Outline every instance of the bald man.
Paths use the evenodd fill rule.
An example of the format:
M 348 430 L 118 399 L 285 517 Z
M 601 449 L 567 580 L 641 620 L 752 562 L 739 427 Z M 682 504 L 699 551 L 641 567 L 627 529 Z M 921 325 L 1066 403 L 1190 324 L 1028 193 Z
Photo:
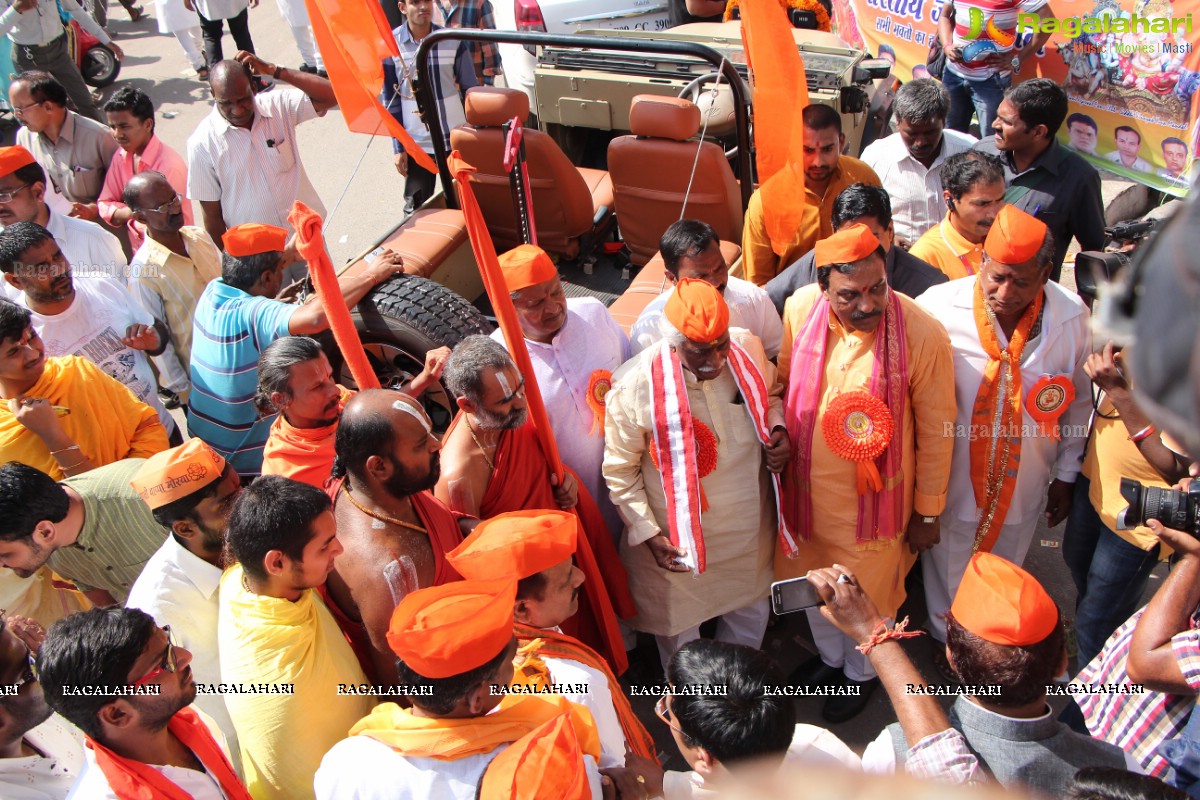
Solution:
M 272 224 L 291 231 L 287 216 L 297 199 L 324 216 L 324 209 L 300 162 L 296 130 L 299 124 L 319 116 L 337 104 L 331 84 L 326 78 L 267 63 L 247 51 L 239 51 L 235 61 L 220 61 L 210 70 L 210 86 L 215 103 L 212 112 L 198 126 L 187 142 L 188 197 L 201 202 L 203 225 L 214 241 L 219 241 L 227 228 L 250 222 Z M 294 86 L 257 95 L 252 78 L 266 75 Z
M 440 478 L 440 443 L 433 433 L 430 420 L 418 402 L 403 393 L 374 388 L 360 392 L 345 403 L 336 435 L 333 475 L 341 484 L 330 487 L 340 542 L 344 548 L 327 583 L 331 610 L 350 637 L 367 675 L 384 684 L 398 681 L 395 656 L 386 639 L 390 617 L 399 601 L 414 590 L 461 579 L 443 556 L 461 542 L 463 535 L 455 515 L 429 492 Z

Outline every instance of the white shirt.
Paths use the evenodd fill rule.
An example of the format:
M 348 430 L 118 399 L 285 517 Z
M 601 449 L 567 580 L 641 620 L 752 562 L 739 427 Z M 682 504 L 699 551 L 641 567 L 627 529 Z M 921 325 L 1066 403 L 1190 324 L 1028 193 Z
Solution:
M 50 718 L 25 734 L 24 740 L 44 755 L 0 759 L 0 796 L 7 800 L 61 800 L 67 797 L 80 774 L 84 764 L 83 732 L 54 713 Z
M 1013 497 L 1004 525 L 1028 523 L 1042 513 L 1048 484 L 1055 479 L 1074 483 L 1080 470 L 1091 413 L 1091 382 L 1082 368 L 1091 349 L 1088 311 L 1078 296 L 1052 281 L 1046 283 L 1042 330 L 1036 341 L 1025 348 L 1021 366 L 1022 391 L 1027 405 L 1032 385 L 1045 375 L 1067 375 L 1074 385 L 1075 399 L 1058 420 L 1063 436 L 1057 442 L 1042 434 L 1027 409 L 1023 407 L 1021 460 Z M 972 411 L 987 360 L 978 336 L 973 310 L 973 301 L 976 277 L 967 277 L 929 288 L 916 301 L 936 316 L 948 331 L 953 349 L 957 407 L 955 429 L 946 433 L 956 436 L 945 513 L 972 525 L 979 519 L 970 470 Z M 1007 345 L 1007 338 L 997 330 L 1001 348 Z
M 317 800 L 461 800 L 475 800 L 482 777 L 488 765 L 505 747 L 498 747 L 490 752 L 447 761 L 430 758 L 408 758 L 399 754 L 387 745 L 362 734 L 342 740 L 325 755 L 314 779 L 314 787 Z M 595 761 L 589 756 L 583 756 L 594 799 L 601 799 L 600 777 Z
M 50 206 L 48 222 L 45 227 L 52 235 L 69 264 L 75 277 L 112 277 L 124 285 L 128 273 L 127 262 L 118 239 L 96 223 L 89 221 L 67 216 Z M 4 281 L 3 285 L 5 294 L 13 302 L 23 303 L 22 292 Z M 53 191 L 48 183 L 47 192 Z
M 160 773 L 195 800 L 228 800 L 217 779 L 208 772 L 173 766 L 146 765 Z M 112 790 L 102 772 L 96 764 L 94 751 L 84 748 L 85 763 L 83 772 L 67 800 L 120 800 L 117 794 Z M 228 759 L 230 754 L 223 735 L 212 720 L 201 711 L 194 709 Z
M 248 8 L 249 0 L 196 0 L 195 7 L 204 18 L 209 20 L 228 19 L 239 15 Z
M 730 311 L 730 327 L 745 328 L 760 339 L 768 358 L 774 359 L 779 355 L 783 331 L 782 320 L 765 290 L 749 281 L 729 276 L 723 296 Z M 632 353 L 636 355 L 654 343 L 662 339 L 661 322 L 667 300 L 674 289 L 669 287 L 666 291 L 648 304 L 635 322 L 630 333 Z
M 141 401 L 155 410 L 169 435 L 175 429 L 175 423 L 158 398 L 158 386 L 146 354 L 127 346 L 121 340 L 130 324 L 153 325 L 153 318 L 135 304 L 128 292 L 121 283 L 111 278 L 76 278 L 74 280 L 75 298 L 66 311 L 50 317 L 32 311 L 32 324 L 44 342 L 46 357 L 77 355 L 90 361 L 128 388 Z
M 942 195 L 940 167 L 948 157 L 971 149 L 978 140 L 969 134 L 961 133 L 947 128 L 943 132 L 942 149 L 929 169 L 910 155 L 898 132 L 870 144 L 862 153 L 861 160 L 873 169 L 889 193 L 895 235 L 914 243 L 928 230 L 940 222 L 945 214 L 946 208 Z
M 625 766 L 626 739 L 614 706 L 608 681 L 602 672 L 575 660 L 542 656 L 542 660 L 549 671 L 552 683 L 560 685 L 586 685 L 587 691 L 580 693 L 562 693 L 563 697 L 588 709 L 594 720 L 600 741 L 601 751 L 599 766 L 604 768 Z
M 826 729 L 806 724 L 797 724 L 791 744 L 784 758 L 784 767 L 802 767 L 826 769 L 843 767 L 858 772 L 861 768 L 860 758 L 834 734 Z M 668 771 L 664 773 L 663 786 L 665 800 L 687 800 L 719 797 L 718 791 L 705 787 L 704 778 L 697 773 Z
M 1132 166 L 1126 167 L 1136 171 L 1147 172 L 1152 172 L 1153 168 L 1148 162 L 1140 157 L 1136 157 Z M 1107 161 L 1125 166 L 1121 154 L 1119 150 L 1115 150 L 1102 157 Z
M 221 679 L 217 630 L 219 610 L 218 589 L 222 571 L 189 551 L 170 535 L 146 563 L 140 575 L 131 588 L 126 603 L 126 608 L 137 608 L 151 615 L 159 625 L 170 625 L 172 635 L 180 645 L 192 653 L 191 667 L 196 683 L 217 684 Z M 208 715 L 224 735 L 234 756 L 232 763 L 239 764 L 236 733 L 221 694 L 198 694 L 195 701 L 195 706 Z
M 17 12 L 12 0 L 0 0 L 4 10 L 0 17 L 0 34 L 6 34 L 16 47 L 20 45 L 41 46 L 51 43 L 64 35 L 64 29 L 54 0 L 38 0 L 36 8 L 22 13 Z M 111 39 L 100 25 L 74 0 L 61 0 L 61 7 L 86 30 L 105 44 L 111 43 Z
M 587 387 L 595 370 L 616 371 L 630 356 L 629 343 L 623 331 L 599 300 L 589 297 L 567 299 L 567 319 L 550 344 L 526 340 L 526 345 L 561 455 L 565 463 L 579 475 L 580 481 L 597 502 L 611 529 L 617 531 L 621 529 L 620 519 L 611 503 L 601 470 L 604 447 L 604 424 L 602 416 L 598 423 L 586 399 Z M 502 331 L 492 333 L 493 339 L 506 346 Z
M 250 130 L 233 126 L 221 117 L 216 107 L 199 124 L 187 142 L 188 175 L 187 196 L 197 201 L 221 201 L 223 220 L 228 228 L 252 221 L 292 229 L 287 217 L 295 201 L 300 200 L 323 216 L 325 209 L 311 184 L 300 160 L 296 137 L 297 125 L 318 116 L 310 98 L 298 89 L 278 87 L 271 92 L 254 95 L 255 117 Z

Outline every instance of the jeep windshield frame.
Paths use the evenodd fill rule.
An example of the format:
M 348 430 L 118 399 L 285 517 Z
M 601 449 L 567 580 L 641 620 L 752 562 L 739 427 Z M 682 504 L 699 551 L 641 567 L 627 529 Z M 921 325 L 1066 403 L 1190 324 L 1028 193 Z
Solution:
M 557 34 L 454 28 L 443 28 L 435 31 L 423 40 L 417 52 L 416 67 L 417 79 L 413 88 L 416 100 L 430 131 L 435 159 L 447 207 L 458 209 L 459 205 L 448 166 L 443 119 L 438 116 L 438 104 L 433 95 L 429 50 L 442 41 L 486 42 L 581 49 L 645 53 L 693 57 L 709 63 L 712 72 L 721 74 L 721 81 L 732 93 L 738 146 L 735 173 L 745 176 L 752 175 L 749 129 L 749 105 L 743 80 L 738 74 L 735 64 L 710 47 L 695 42 L 642 38 L 625 41 L 618 36 L 597 36 L 582 34 L 561 35 Z M 751 181 L 743 179 L 740 183 L 741 203 L 743 211 L 747 208 L 752 189 Z

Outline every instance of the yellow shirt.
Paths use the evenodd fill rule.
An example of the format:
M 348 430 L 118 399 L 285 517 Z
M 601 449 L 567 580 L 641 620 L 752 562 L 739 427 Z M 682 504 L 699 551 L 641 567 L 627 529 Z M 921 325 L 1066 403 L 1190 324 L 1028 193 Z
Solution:
M 805 194 L 806 205 L 800 227 L 782 256 L 776 255 L 772 249 L 766 227 L 760 190 L 756 190 L 751 196 L 746 212 L 742 243 L 744 278 L 762 286 L 814 247 L 817 241 L 832 234 L 831 214 L 835 199 L 844 188 L 858 182 L 879 186 L 881 182 L 872 169 L 859 159 L 842 155 L 825 192 L 820 197 L 806 187 Z
M 813 520 L 819 520 L 809 542 L 800 544 L 800 556 L 789 560 L 777 546 L 774 571 L 777 580 L 802 576 L 809 570 L 837 563 L 849 566 L 884 615 L 894 615 L 905 598 L 904 578 L 915 560 L 903 536 L 857 544 L 858 502 L 855 464 L 832 453 L 818 423 L 812 435 L 811 485 L 821 489 L 812 493 Z M 954 439 L 946 432 L 953 428 L 956 412 L 952 351 L 948 334 L 933 316 L 902 294 L 898 295 L 905 319 L 909 383 L 909 398 L 904 417 L 902 465 L 905 502 L 904 519 L 912 513 L 933 516 L 941 514 L 945 505 Z M 830 402 L 842 392 L 869 389 L 874 358 L 873 351 L 876 334 L 845 331 L 831 309 L 825 351 L 825 365 L 818 415 L 823 415 Z M 793 343 L 821 294 L 815 283 L 799 290 L 785 303 L 783 347 L 779 359 L 779 374 L 786 385 L 790 373 Z
M 946 274 L 950 281 L 975 274 L 980 270 L 982 256 L 982 245 L 969 242 L 950 224 L 948 212 L 946 217 L 936 226 L 925 232 L 910 250 L 910 254 L 927 262 Z

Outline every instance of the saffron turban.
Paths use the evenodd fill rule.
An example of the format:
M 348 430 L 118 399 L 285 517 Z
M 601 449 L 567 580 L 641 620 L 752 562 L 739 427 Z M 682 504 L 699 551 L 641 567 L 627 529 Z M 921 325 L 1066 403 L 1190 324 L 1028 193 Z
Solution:
M 592 797 L 581 749 L 570 715 L 564 712 L 536 728 L 504 749 L 488 766 L 481 783 L 480 800 L 587 800 Z
M 25 166 L 35 163 L 35 158 L 24 146 L 18 146 L 0 147 L 0 177 L 6 176 Z
M 990 258 L 1007 265 L 1020 265 L 1032 259 L 1044 242 L 1047 230 L 1046 224 L 1029 214 L 1011 205 L 1005 205 L 998 214 L 989 231 L 984 244 L 984 250 Z
M 982 552 L 974 555 L 968 565 L 951 608 L 952 615 L 965 629 L 992 643 L 1011 646 L 1028 646 L 1042 641 L 1053 631 L 1059 620 L 1058 607 L 1039 582 L 1027 571 L 996 555 Z
M 729 312 L 727 304 L 719 291 L 709 283 L 698 279 L 684 278 L 679 281 L 665 304 L 664 313 L 667 320 L 688 339 L 694 342 L 709 343 L 719 339 L 729 328 Z
M 505 284 L 509 292 L 515 292 L 528 287 L 548 281 L 558 276 L 557 268 L 545 251 L 535 245 L 523 244 L 499 256 L 498 260 L 502 270 Z
M 222 237 L 225 252 L 234 257 L 242 257 L 271 252 L 281 252 L 285 250 L 288 236 L 287 231 L 280 227 L 258 223 L 247 223 L 228 229 Z
M 814 255 L 816 268 L 838 264 L 850 264 L 861 260 L 876 252 L 881 245 L 879 241 L 866 225 L 860 223 L 842 229 L 828 237 L 817 242 Z
M 393 612 L 387 635 L 388 642 L 393 651 L 405 664 L 423 677 L 437 679 L 452 677 L 480 667 L 499 655 L 513 639 L 514 616 L 517 582 L 514 578 L 486 581 L 461 581 L 418 590 L 407 595 Z
M 147 459 L 130 482 L 133 489 L 152 510 L 184 498 L 204 488 L 221 478 L 226 462 L 222 456 L 198 438 L 192 438 L 182 445 L 153 455 Z
M 523 510 L 500 514 L 480 523 L 460 545 L 445 556 L 458 573 L 469 580 L 488 580 L 510 577 L 520 580 L 544 571 L 572 557 L 575 552 L 579 528 L 578 518 L 575 514 L 556 510 Z

